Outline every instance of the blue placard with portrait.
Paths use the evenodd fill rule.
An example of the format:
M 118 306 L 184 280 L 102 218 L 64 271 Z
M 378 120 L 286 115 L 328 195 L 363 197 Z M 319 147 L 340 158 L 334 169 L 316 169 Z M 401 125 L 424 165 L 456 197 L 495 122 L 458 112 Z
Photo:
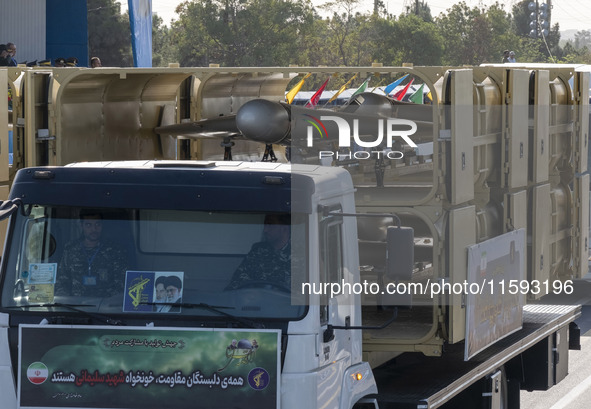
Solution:
M 126 274 L 123 309 L 124 312 L 145 312 L 168 313 L 177 313 L 181 312 L 182 304 L 182 294 L 184 285 L 184 272 L 154 271 L 127 271 Z

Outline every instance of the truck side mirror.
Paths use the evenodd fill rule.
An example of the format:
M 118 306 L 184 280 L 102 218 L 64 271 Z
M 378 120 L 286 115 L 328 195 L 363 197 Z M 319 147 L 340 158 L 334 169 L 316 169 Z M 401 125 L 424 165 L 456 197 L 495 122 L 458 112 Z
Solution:
M 0 202 L 0 221 L 6 219 L 12 215 L 19 207 L 22 203 L 21 199 L 17 198 L 16 199 L 8 200 Z
M 400 281 L 411 280 L 414 263 L 414 229 L 411 227 L 394 227 L 390 226 L 387 230 L 387 240 L 386 269 L 385 276 L 391 281 Z

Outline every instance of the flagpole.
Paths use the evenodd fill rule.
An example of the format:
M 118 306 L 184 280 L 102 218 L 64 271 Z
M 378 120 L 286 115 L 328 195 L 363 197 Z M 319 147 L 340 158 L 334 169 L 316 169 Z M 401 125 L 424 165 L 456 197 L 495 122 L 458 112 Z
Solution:
M 383 84 L 384 80 L 383 77 L 380 82 L 373 88 L 371 92 L 373 93 L 377 88 Z
M 346 87 L 358 76 L 357 72 L 353 77 L 348 80 L 335 94 L 323 105 L 323 108 L 327 106 L 327 105 L 338 97 L 341 93 L 345 91 Z

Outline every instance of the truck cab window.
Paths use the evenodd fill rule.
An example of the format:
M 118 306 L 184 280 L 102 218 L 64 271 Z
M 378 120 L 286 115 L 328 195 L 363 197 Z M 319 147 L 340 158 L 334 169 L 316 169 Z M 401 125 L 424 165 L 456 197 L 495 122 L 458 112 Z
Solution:
M 217 306 L 235 316 L 266 319 L 291 319 L 303 316 L 307 307 L 303 302 L 296 305 L 291 298 L 291 274 L 295 263 L 299 282 L 308 280 L 299 260 L 305 262 L 306 252 L 299 248 L 306 243 L 306 218 L 295 216 L 292 224 L 290 214 L 272 215 L 289 221 L 283 224 L 267 226 L 268 213 L 244 212 L 183 211 L 167 209 L 132 209 L 61 207 L 35 205 L 29 215 L 16 212 L 11 229 L 12 239 L 7 247 L 7 270 L 2 282 L 2 308 L 22 308 L 25 313 L 52 313 L 66 304 L 90 312 L 147 316 L 154 313 L 161 317 L 203 317 L 219 319 L 220 313 L 201 305 Z M 253 247 L 266 238 L 271 243 L 281 243 L 279 268 L 271 272 L 278 280 L 265 277 L 230 288 L 228 284 Z M 298 257 L 291 258 L 293 240 L 297 242 Z M 249 265 L 250 272 L 258 271 L 255 265 Z
M 344 277 L 343 272 L 342 232 L 342 220 L 338 219 L 325 219 L 320 224 L 320 283 L 341 283 Z M 324 324 L 328 322 L 328 295 L 326 291 L 322 291 L 320 303 L 321 309 L 321 323 Z

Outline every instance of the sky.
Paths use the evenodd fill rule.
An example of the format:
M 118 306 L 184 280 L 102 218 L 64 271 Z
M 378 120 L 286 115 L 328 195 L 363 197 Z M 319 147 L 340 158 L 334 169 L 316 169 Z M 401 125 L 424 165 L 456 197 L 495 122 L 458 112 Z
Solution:
M 561 31 L 568 30 L 591 30 L 591 1 L 587 0 L 552 0 L 552 26 L 558 21 Z M 165 24 L 169 26 L 170 20 L 179 18 L 174 9 L 182 0 L 152 0 L 152 11 L 162 18 Z M 445 11 L 461 0 L 426 0 L 431 10 L 431 15 L 436 16 Z M 405 10 L 405 5 L 413 2 L 413 0 L 383 0 L 390 14 L 399 15 Z M 373 0 L 360 0 L 359 6 L 356 11 L 363 12 L 373 10 Z M 487 6 L 494 3 L 494 0 L 464 0 L 471 7 L 480 5 Z M 504 4 L 506 9 L 510 11 L 513 4 L 517 2 L 516 0 L 504 1 L 500 0 L 499 3 Z M 122 5 L 123 12 L 127 9 L 127 0 L 119 0 Z M 312 0 L 314 5 L 319 5 L 327 2 L 322 0 Z M 539 0 L 540 3 L 544 0 Z

